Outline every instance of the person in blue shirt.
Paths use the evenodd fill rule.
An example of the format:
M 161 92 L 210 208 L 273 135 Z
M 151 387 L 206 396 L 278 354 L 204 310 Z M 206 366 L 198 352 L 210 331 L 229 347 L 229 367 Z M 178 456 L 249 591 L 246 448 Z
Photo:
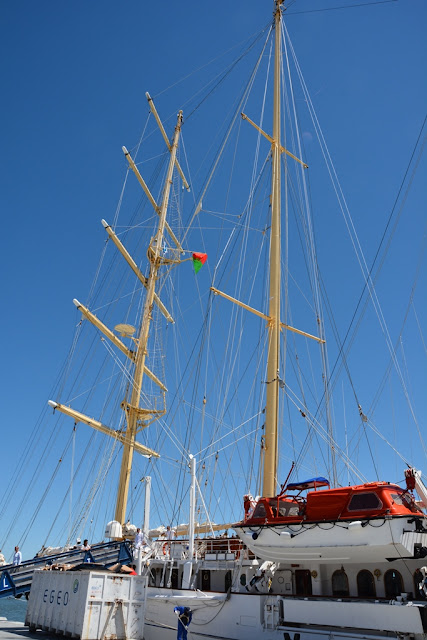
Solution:
M 187 640 L 187 631 L 192 619 L 192 610 L 188 607 L 184 607 L 178 606 L 173 609 L 175 613 L 178 617 L 177 640 Z

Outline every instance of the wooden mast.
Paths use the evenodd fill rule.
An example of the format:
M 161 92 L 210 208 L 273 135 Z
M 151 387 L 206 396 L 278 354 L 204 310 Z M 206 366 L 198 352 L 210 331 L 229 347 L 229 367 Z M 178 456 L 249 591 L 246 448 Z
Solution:
M 125 521 L 127 500 L 134 448 L 135 438 L 139 428 L 139 422 L 149 415 L 154 414 L 151 410 L 140 408 L 140 398 L 143 380 L 152 310 L 155 297 L 155 286 L 162 260 L 161 254 L 166 223 L 166 217 L 174 167 L 176 161 L 177 149 L 182 122 L 182 111 L 179 111 L 178 118 L 170 154 L 168 169 L 163 194 L 163 198 L 160 210 L 157 233 L 151 242 L 148 254 L 150 259 L 150 274 L 147 281 L 147 291 L 137 349 L 135 356 L 135 364 L 133 384 L 130 402 L 123 405 L 126 412 L 127 421 L 121 466 L 115 516 L 115 520 L 123 524 Z
M 267 386 L 263 478 L 263 485 L 262 496 L 271 497 L 277 495 L 278 429 L 279 383 L 280 297 L 281 263 L 281 174 L 280 170 L 281 154 L 280 136 L 281 132 L 281 110 L 280 106 L 281 77 L 281 37 L 280 33 L 281 11 L 281 6 L 284 0 L 275 0 L 275 25 L 274 91 L 273 120 L 272 169 L 271 202 L 272 215 L 271 224 L 270 251 L 269 325 L 268 357 L 267 366 Z

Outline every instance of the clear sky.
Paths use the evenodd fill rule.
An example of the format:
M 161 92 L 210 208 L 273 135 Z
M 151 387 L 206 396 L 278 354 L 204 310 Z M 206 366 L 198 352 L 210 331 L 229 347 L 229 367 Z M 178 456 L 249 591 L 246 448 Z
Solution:
M 192 78 L 172 87 L 173 83 L 212 60 L 235 43 L 244 41 L 271 20 L 271 0 L 166 3 L 111 0 L 69 3 L 16 1 L 1 3 L 0 37 L 2 81 L 0 183 L 3 240 L 1 255 L 2 290 L 1 339 L 1 436 L 2 484 L 11 477 L 54 384 L 69 347 L 79 316 L 71 303 L 74 296 L 85 301 L 105 239 L 100 218 L 113 219 L 125 171 L 121 145 L 132 148 L 138 140 L 147 115 L 145 91 L 156 97 L 157 110 L 169 118 L 181 107 Z M 373 260 L 398 193 L 426 114 L 427 85 L 425 81 L 427 6 L 424 0 L 360 3 L 355 0 L 290 0 L 287 24 L 338 172 L 368 264 Z M 404 316 L 426 233 L 426 161 L 422 158 L 405 202 L 401 193 L 402 215 L 378 284 L 379 295 L 387 300 L 385 311 L 394 328 L 393 341 Z M 405 335 L 405 348 L 416 356 L 407 372 L 409 387 L 413 389 L 420 430 L 425 429 L 426 358 L 424 343 Z M 424 255 L 415 297 L 418 320 L 426 332 L 426 260 Z M 31 556 L 39 547 L 47 522 L 37 522 L 26 543 L 25 556 Z M 368 343 L 356 368 L 363 383 L 374 345 Z M 21 529 L 17 524 L 2 551 L 9 557 Z M 319 259 L 329 271 L 340 269 L 319 246 Z M 201 156 L 191 135 L 186 149 L 190 160 Z M 10 525 L 7 513 L 0 521 L 0 545 Z M 16 507 L 26 490 L 22 486 L 13 501 Z M 198 142 L 209 144 L 210 126 Z M 330 206 L 328 202 L 316 206 L 315 216 Z M 219 112 L 227 106 L 218 100 L 214 107 Z M 308 147 L 313 136 L 307 129 L 306 140 Z

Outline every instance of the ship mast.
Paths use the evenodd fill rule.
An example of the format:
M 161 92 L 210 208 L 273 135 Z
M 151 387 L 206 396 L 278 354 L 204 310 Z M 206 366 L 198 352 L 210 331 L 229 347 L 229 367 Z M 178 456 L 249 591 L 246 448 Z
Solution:
M 281 39 L 280 35 L 281 7 L 284 0 L 276 0 L 274 17 L 275 25 L 274 89 L 273 104 L 273 140 L 272 149 L 271 224 L 270 251 L 269 328 L 267 371 L 267 380 L 266 413 L 264 450 L 263 481 L 262 496 L 271 497 L 276 495 L 278 454 L 278 407 L 279 403 L 280 311 L 281 250 L 281 146 L 280 142 L 281 128 L 281 109 L 280 98 L 281 84 L 280 80 L 281 68 Z
M 273 117 L 273 131 L 271 136 L 262 129 L 243 112 L 241 117 L 250 124 L 271 143 L 272 162 L 271 207 L 270 261 L 269 276 L 269 311 L 267 315 L 219 290 L 215 287 L 210 287 L 215 295 L 219 295 L 267 321 L 268 333 L 266 414 L 265 431 L 263 442 L 263 478 L 262 495 L 266 497 L 276 496 L 278 459 L 278 436 L 279 390 L 283 383 L 279 373 L 280 351 L 280 336 L 282 330 L 291 331 L 323 344 L 323 339 L 281 322 L 280 317 L 281 253 L 281 154 L 286 154 L 307 170 L 308 165 L 281 145 L 281 40 L 280 29 L 283 0 L 275 0 L 274 22 L 275 30 Z
M 127 423 L 121 466 L 115 516 L 115 520 L 121 523 L 125 523 L 127 501 L 135 440 L 137 434 L 140 429 L 139 423 L 152 416 L 154 412 L 140 407 L 140 398 L 143 380 L 149 333 L 155 296 L 155 286 L 162 260 L 162 250 L 164 233 L 166 225 L 166 217 L 174 167 L 176 163 L 177 150 L 182 122 L 182 111 L 180 111 L 178 117 L 173 140 L 170 150 L 169 164 L 163 192 L 163 198 L 159 213 L 159 220 L 157 232 L 150 245 L 148 253 L 150 261 L 150 272 L 147 282 L 147 291 L 135 358 L 134 376 L 130 403 L 122 403 L 126 413 Z
M 162 201 L 159 207 L 127 149 L 123 147 L 126 158 L 159 218 L 157 230 L 149 245 L 148 256 L 150 263 L 149 278 L 145 277 L 118 237 L 104 219 L 102 223 L 111 240 L 147 291 L 138 338 L 134 339 L 136 350 L 132 350 L 123 342 L 92 312 L 77 300 L 73 301 L 85 319 L 89 320 L 104 336 L 130 359 L 134 367 L 134 371 L 130 399 L 126 398 L 121 404 L 126 416 L 126 426 L 124 430 L 116 430 L 87 415 L 68 406 L 51 400 L 47 403 L 54 409 L 73 418 L 76 424 L 82 422 L 122 443 L 123 450 L 115 515 L 115 520 L 123 524 L 126 518 L 126 506 L 134 451 L 149 457 L 159 457 L 158 453 L 136 441 L 137 434 L 155 420 L 166 413 L 165 402 L 166 387 L 162 382 L 146 365 L 147 347 L 154 303 L 169 323 L 174 320 L 160 299 L 155 290 L 160 268 L 164 263 L 170 266 L 181 263 L 182 247 L 166 220 L 173 173 L 175 167 L 180 175 L 185 189 L 190 190 L 177 158 L 177 150 L 183 118 L 181 110 L 178 115 L 172 144 L 170 143 L 151 97 L 146 93 L 149 104 L 170 153 L 168 168 L 163 191 Z M 144 375 L 160 388 L 163 398 L 163 405 L 160 409 L 156 406 L 144 408 L 140 406 L 141 394 Z M 167 258 L 163 251 L 165 231 L 169 234 L 170 239 L 176 248 L 170 248 Z M 129 325 L 118 325 L 114 328 L 118 331 L 123 330 L 122 336 L 130 337 L 135 330 Z

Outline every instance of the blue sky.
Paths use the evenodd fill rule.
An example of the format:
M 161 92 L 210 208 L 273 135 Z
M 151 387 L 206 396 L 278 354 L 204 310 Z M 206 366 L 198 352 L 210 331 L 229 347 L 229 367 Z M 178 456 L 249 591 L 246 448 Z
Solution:
M 105 240 L 100 218 L 113 219 L 125 171 L 121 145 L 132 148 L 138 140 L 147 114 L 145 91 L 156 97 L 156 106 L 170 124 L 189 91 L 194 76 L 172 87 L 177 80 L 213 60 L 235 42 L 241 42 L 271 20 L 271 2 L 218 2 L 206 6 L 192 0 L 179 4 L 125 2 L 28 3 L 18 0 L 1 6 L 2 146 L 0 180 L 3 231 L 1 345 L 2 476 L 9 479 L 44 406 L 69 347 L 79 317 L 71 302 L 75 296 L 84 302 Z M 353 2 L 297 0 L 290 4 L 287 24 L 338 172 L 368 264 L 373 260 L 421 128 L 426 113 L 425 48 L 426 3 L 421 0 L 401 0 L 357 8 L 323 11 L 318 9 L 357 4 Z M 421 249 L 425 225 L 425 157 L 416 173 L 377 287 L 395 336 L 403 317 Z M 425 414 L 425 346 L 404 336 L 421 431 Z M 336 273 L 341 256 L 346 257 L 347 245 L 339 243 L 338 227 L 322 228 L 322 215 L 332 204 L 328 199 L 314 207 L 315 224 L 321 234 L 338 235 L 333 260 L 326 243 L 318 245 L 319 259 L 327 272 Z M 366 373 L 375 343 L 368 339 L 351 358 L 359 375 L 361 395 L 371 401 L 373 395 Z M 362 285 L 342 287 L 338 282 L 332 296 L 349 309 L 342 319 L 343 330 Z M 421 325 L 425 327 L 426 261 L 424 256 L 415 301 Z M 209 143 L 210 125 L 203 136 L 189 133 L 187 153 L 196 165 L 203 155 L 195 142 Z M 29 555 L 37 550 L 45 523 L 37 522 L 26 547 Z M 311 131 L 306 129 L 307 156 L 316 158 L 310 147 Z M 211 113 L 219 114 L 227 105 L 218 99 Z M 206 75 L 222 67 L 220 58 L 206 69 Z M 3 550 L 9 556 L 15 542 L 11 536 Z M 3 520 L 0 524 L 0 541 L 8 525 Z M 19 502 L 26 489 L 21 487 L 13 503 Z M 321 191 L 321 184 L 313 176 L 313 189 Z

